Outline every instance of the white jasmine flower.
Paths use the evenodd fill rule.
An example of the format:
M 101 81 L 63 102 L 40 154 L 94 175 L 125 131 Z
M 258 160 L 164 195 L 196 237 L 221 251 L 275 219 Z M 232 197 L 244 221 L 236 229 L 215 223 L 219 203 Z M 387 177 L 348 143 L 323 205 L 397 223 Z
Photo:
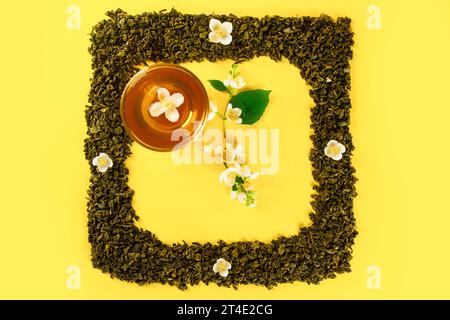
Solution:
M 220 43 L 224 45 L 228 45 L 231 43 L 232 39 L 231 33 L 233 28 L 232 29 L 232 25 L 230 22 L 226 22 L 220 23 L 222 22 L 214 18 L 210 20 L 209 27 L 211 31 L 209 34 L 209 40 L 214 43 Z
M 242 113 L 242 110 L 239 108 L 233 108 L 232 104 L 230 103 L 229 103 L 225 112 L 225 118 L 228 119 L 233 122 L 240 124 L 242 123 L 242 118 L 240 117 Z
M 222 258 L 219 258 L 213 266 L 213 269 L 214 273 L 218 273 L 223 277 L 227 277 L 231 268 L 231 264 L 229 262 Z
M 184 96 L 180 93 L 175 93 L 171 95 L 168 89 L 164 88 L 165 87 L 160 87 L 157 92 L 158 101 L 150 105 L 149 110 L 150 115 L 154 117 L 158 117 L 164 112 L 167 119 L 172 122 L 176 122 L 179 118 L 179 113 L 177 109 L 179 107 L 184 103 Z
M 345 153 L 346 149 L 344 145 L 340 143 L 335 140 L 330 140 L 327 144 L 326 148 L 324 150 L 325 155 L 331 158 L 332 159 L 337 161 L 342 159 L 343 153 Z
M 97 169 L 98 171 L 103 173 L 113 166 L 113 163 L 110 157 L 105 153 L 101 153 L 93 159 L 92 164 L 97 167 Z
M 230 87 L 234 89 L 239 89 L 243 88 L 246 84 L 246 83 L 243 77 L 241 76 L 234 77 L 231 75 L 227 78 L 229 79 L 224 80 L 223 83 L 226 87 Z
M 216 103 L 212 101 L 210 101 L 209 104 L 209 113 L 207 119 L 207 121 L 211 121 L 216 115 L 218 111 L 218 109 Z

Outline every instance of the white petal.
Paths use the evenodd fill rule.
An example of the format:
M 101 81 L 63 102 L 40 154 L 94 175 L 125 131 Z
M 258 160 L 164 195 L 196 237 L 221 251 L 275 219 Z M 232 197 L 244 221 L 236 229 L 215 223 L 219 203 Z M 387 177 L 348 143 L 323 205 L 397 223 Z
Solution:
M 108 156 L 108 168 L 111 168 L 113 166 L 113 162 Z
M 228 270 L 232 269 L 231 268 L 231 263 L 230 263 L 227 261 L 225 261 L 225 264 Z
M 235 80 L 226 80 L 224 82 L 226 81 L 228 84 L 225 86 L 229 86 L 235 89 L 237 88 L 237 84 Z
M 209 27 L 211 31 L 215 31 L 222 26 L 222 24 L 219 20 L 212 18 L 209 23 Z
M 218 263 L 216 262 L 213 266 L 213 272 L 215 272 L 215 273 L 219 272 Z
M 224 45 L 229 45 L 232 41 L 232 36 L 230 35 L 228 35 L 226 36 L 222 38 L 221 38 L 219 42 Z
M 219 181 L 221 184 L 224 180 L 227 173 L 226 170 L 222 172 L 219 177 Z
M 220 258 L 218 259 L 217 259 L 216 263 L 219 264 L 225 262 L 225 259 L 221 258 Z
M 214 119 L 216 115 L 216 112 L 209 112 L 207 119 L 207 121 L 210 121 Z
M 223 81 L 224 86 L 229 87 L 227 86 L 231 86 L 231 80 L 226 79 L 226 80 Z
M 226 186 L 231 188 L 234 184 L 235 183 L 235 179 L 225 178 L 224 183 Z
M 235 123 L 240 124 L 242 123 L 242 118 L 236 118 L 238 119 L 234 120 Z
M 170 93 L 169 90 L 163 87 L 160 87 L 157 92 L 158 99 L 162 102 L 164 102 L 168 101 L 170 97 Z
M 229 273 L 229 271 L 227 270 L 223 270 L 225 271 L 220 272 L 220 275 L 223 277 L 227 277 Z
M 234 108 L 230 111 L 237 117 L 238 117 L 242 114 L 242 110 L 239 108 Z
M 337 161 L 342 159 L 343 155 L 342 157 L 342 153 L 340 153 L 336 155 L 335 154 L 332 158 L 331 156 L 332 159 Z
M 97 156 L 92 160 L 92 164 L 95 166 L 98 166 L 99 161 L 100 157 L 98 156 Z
M 209 106 L 209 111 L 207 121 L 211 121 L 215 117 L 217 113 L 217 108 L 218 110 L 216 103 L 212 101 L 210 101 Z
M 108 170 L 108 166 L 98 166 L 97 168 L 99 172 L 103 173 L 107 171 Z
M 169 99 L 175 107 L 177 107 L 181 106 L 184 102 L 184 98 L 183 94 L 179 93 L 174 93 L 176 94 L 171 95 Z
M 220 35 L 216 32 L 213 31 L 209 33 L 209 38 L 210 42 L 217 43 L 219 43 L 221 39 Z
M 244 203 L 245 202 L 247 198 L 245 193 L 239 193 L 237 196 L 238 201 L 242 203 Z
M 327 143 L 327 147 L 331 147 L 330 146 L 338 144 L 339 143 L 335 140 L 331 140 Z
M 340 144 L 340 149 L 341 153 L 345 153 L 346 151 L 346 147 L 342 144 Z
M 232 32 L 233 28 L 232 23 L 228 22 L 225 22 L 221 24 L 221 26 L 224 30 L 225 31 L 229 34 Z
M 176 108 L 168 108 L 170 109 L 166 109 L 165 114 L 166 118 L 170 121 L 172 122 L 176 122 L 179 118 L 179 113 Z
M 151 116 L 156 117 L 160 116 L 160 115 L 166 111 L 166 107 L 160 102 L 154 102 L 149 108 L 149 112 Z
M 256 206 L 256 201 L 253 201 L 253 202 L 249 204 L 250 209 L 251 208 L 255 208 Z
M 255 180 L 260 174 L 260 172 L 255 172 L 253 173 L 249 176 L 250 181 L 251 180 Z
M 234 183 L 234 179 L 232 182 L 232 179 L 229 178 L 230 173 L 232 173 L 236 172 L 236 169 L 232 167 L 230 167 L 228 168 L 222 172 L 219 178 L 219 182 L 222 182 L 226 185 L 230 187 L 232 187 Z
M 227 106 L 225 113 L 225 115 L 228 115 L 231 109 L 232 109 L 232 105 L 230 102 Z
M 218 108 L 216 103 L 212 101 L 210 101 L 209 106 L 210 112 L 217 112 Z
M 230 197 L 233 201 L 235 199 L 237 195 L 237 191 L 231 191 L 230 196 Z

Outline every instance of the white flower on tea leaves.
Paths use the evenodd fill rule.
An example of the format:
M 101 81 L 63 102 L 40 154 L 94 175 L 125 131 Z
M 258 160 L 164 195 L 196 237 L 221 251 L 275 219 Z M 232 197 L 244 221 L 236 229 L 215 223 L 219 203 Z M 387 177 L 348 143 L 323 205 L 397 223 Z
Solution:
M 101 153 L 93 159 L 92 162 L 93 165 L 96 166 L 98 171 L 103 173 L 113 166 L 113 162 L 111 158 L 105 153 Z
M 164 113 L 167 119 L 172 122 L 176 122 L 179 118 L 179 113 L 177 109 L 179 107 L 184 103 L 184 98 L 183 94 L 179 93 L 170 94 L 169 90 L 161 86 L 157 91 L 158 101 L 150 105 L 149 112 L 153 117 L 157 117 Z
M 218 112 L 218 108 L 215 102 L 211 101 L 209 103 L 209 111 L 207 119 L 207 121 L 211 121 L 215 117 Z
M 213 269 L 214 273 L 218 273 L 223 277 L 227 277 L 231 268 L 231 264 L 229 262 L 222 258 L 219 258 L 213 266 Z
M 223 83 L 226 87 L 230 87 L 234 89 L 239 89 L 243 88 L 246 84 L 245 79 L 241 76 L 234 77 L 231 75 L 229 75 L 228 79 L 224 80 Z
M 209 27 L 211 31 L 209 34 L 209 40 L 214 43 L 220 43 L 224 45 L 228 45 L 231 43 L 232 39 L 231 33 L 233 28 L 231 23 L 229 22 L 222 22 L 216 19 L 212 18 L 209 23 Z
M 344 145 L 335 140 L 330 140 L 327 144 L 326 148 L 324 150 L 325 155 L 336 161 L 341 160 L 343 156 L 343 153 L 345 153 L 346 149 Z
M 241 124 L 242 122 L 242 118 L 240 117 L 242 113 L 242 110 L 239 108 L 233 108 L 232 104 L 230 102 L 227 106 L 224 117 L 229 120 L 238 124 Z

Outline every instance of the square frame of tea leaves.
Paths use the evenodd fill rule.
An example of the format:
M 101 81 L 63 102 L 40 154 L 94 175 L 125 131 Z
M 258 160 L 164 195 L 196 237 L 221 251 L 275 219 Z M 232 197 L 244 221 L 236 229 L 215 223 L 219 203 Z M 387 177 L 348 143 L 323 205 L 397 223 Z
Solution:
M 281 283 L 300 281 L 317 284 L 323 279 L 335 277 L 338 273 L 349 272 L 353 241 L 357 234 L 353 210 L 353 199 L 356 195 L 354 169 L 351 164 L 351 155 L 354 148 L 349 130 L 350 110 L 350 60 L 352 56 L 353 35 L 349 18 L 339 18 L 335 21 L 328 16 L 312 17 L 290 17 L 268 16 L 259 18 L 230 15 L 199 15 L 183 14 L 174 10 L 130 15 L 119 9 L 107 13 L 109 18 L 98 23 L 92 30 L 90 52 L 92 59 L 93 74 L 88 105 L 85 112 L 88 130 L 84 149 L 86 158 L 89 162 L 101 152 L 107 153 L 114 160 L 114 166 L 105 173 L 100 173 L 91 164 L 91 175 L 88 193 L 88 231 L 93 265 L 114 277 L 139 284 L 156 283 L 175 285 L 181 289 L 204 282 L 236 287 L 243 284 L 263 285 L 269 288 Z M 122 91 L 129 80 L 137 71 L 136 66 L 148 61 L 178 63 L 208 60 L 212 62 L 229 58 L 238 62 L 252 59 L 259 56 L 267 56 L 278 62 L 284 57 L 298 69 L 309 87 L 315 105 L 311 109 L 312 146 L 310 157 L 314 182 L 312 201 L 311 226 L 302 228 L 295 236 L 277 238 L 268 243 L 258 241 L 205 243 L 162 243 L 151 231 L 139 229 L 134 223 L 138 218 L 132 206 L 133 192 L 128 185 L 128 170 L 124 162 L 130 154 L 132 141 L 123 128 L 120 115 L 120 102 Z M 233 23 L 233 42 L 227 46 L 208 41 L 209 22 L 212 17 Z M 341 161 L 335 161 L 324 155 L 324 149 L 328 141 L 334 139 L 348 147 Z M 212 271 L 217 258 L 224 258 L 233 265 L 226 278 Z M 291 107 L 304 108 L 308 106 L 300 105 Z

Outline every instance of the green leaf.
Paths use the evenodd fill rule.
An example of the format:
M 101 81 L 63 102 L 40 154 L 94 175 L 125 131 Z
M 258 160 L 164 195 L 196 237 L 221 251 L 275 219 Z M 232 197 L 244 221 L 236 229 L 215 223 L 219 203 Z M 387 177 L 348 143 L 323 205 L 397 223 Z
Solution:
M 235 179 L 235 182 L 238 184 L 243 184 L 244 182 L 243 178 L 241 176 L 237 176 Z
M 245 91 L 239 93 L 231 99 L 231 103 L 234 108 L 240 108 L 242 111 L 241 117 L 242 119 L 242 124 L 252 124 L 259 120 L 263 114 L 269 102 L 269 95 L 271 92 L 271 90 L 265 90 L 258 89 Z
M 219 91 L 223 92 L 228 91 L 227 87 L 224 85 L 222 81 L 218 80 L 208 80 L 213 88 Z

